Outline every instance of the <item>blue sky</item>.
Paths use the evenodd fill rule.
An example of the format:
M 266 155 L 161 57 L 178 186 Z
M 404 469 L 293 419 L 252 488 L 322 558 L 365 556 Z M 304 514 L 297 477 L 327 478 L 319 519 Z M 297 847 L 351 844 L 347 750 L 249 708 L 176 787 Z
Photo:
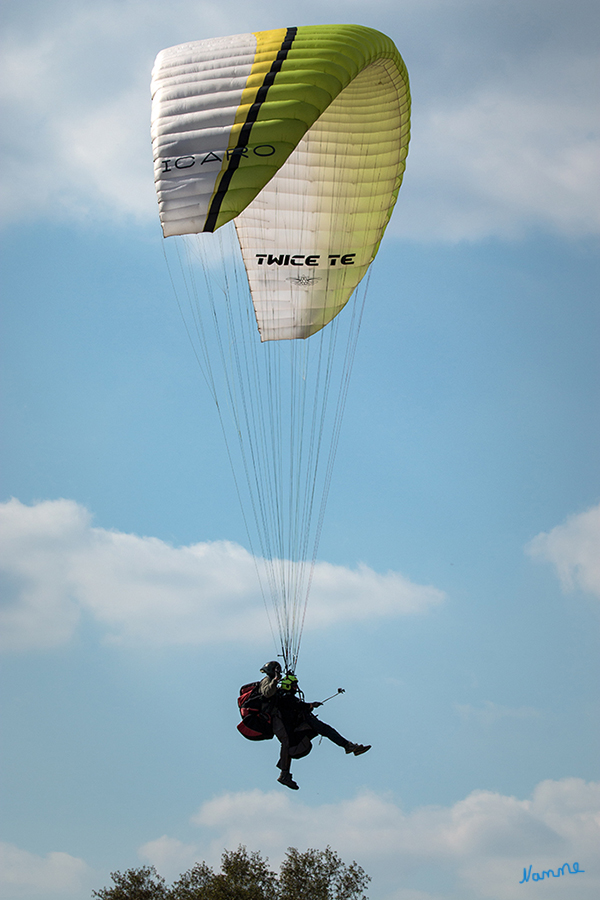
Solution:
M 275 20 L 270 4 L 159 2 L 25 2 L 5 9 L 2 88 L 5 120 L 3 253 L 2 606 L 3 687 L 1 881 L 6 900 L 81 900 L 109 881 L 108 871 L 151 862 L 169 879 L 199 858 L 217 864 L 222 850 L 243 842 L 278 862 L 288 846 L 331 846 L 372 874 L 370 900 L 511 900 L 533 887 L 539 896 L 591 900 L 598 895 L 598 619 L 600 542 L 598 304 L 597 5 L 584 2 L 480 2 L 336 3 L 281 4 Z M 373 273 L 320 548 L 299 668 L 302 684 L 312 699 L 346 688 L 322 716 L 353 740 L 373 743 L 372 752 L 354 760 L 325 741 L 293 769 L 302 789 L 293 795 L 275 783 L 276 745 L 244 743 L 235 730 L 237 691 L 274 652 L 216 415 L 190 348 L 168 281 L 153 191 L 149 127 L 149 73 L 157 51 L 178 42 L 269 27 L 350 20 L 381 29 L 395 40 L 412 76 L 413 135 L 404 186 Z M 576 860 L 586 872 L 548 883 L 519 885 L 524 866 L 540 871 Z

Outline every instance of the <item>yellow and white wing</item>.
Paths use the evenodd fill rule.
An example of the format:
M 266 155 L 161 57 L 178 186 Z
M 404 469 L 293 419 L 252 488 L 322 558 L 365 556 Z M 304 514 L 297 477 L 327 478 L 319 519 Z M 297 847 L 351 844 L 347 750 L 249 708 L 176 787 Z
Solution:
M 164 236 L 214 231 L 234 218 L 250 285 L 261 340 L 305 338 L 322 328 L 342 309 L 374 258 L 397 197 L 408 153 L 410 98 L 406 68 L 392 40 L 372 29 L 351 25 L 287 28 L 195 42 L 167 49 L 158 54 L 153 73 L 153 141 L 156 184 Z

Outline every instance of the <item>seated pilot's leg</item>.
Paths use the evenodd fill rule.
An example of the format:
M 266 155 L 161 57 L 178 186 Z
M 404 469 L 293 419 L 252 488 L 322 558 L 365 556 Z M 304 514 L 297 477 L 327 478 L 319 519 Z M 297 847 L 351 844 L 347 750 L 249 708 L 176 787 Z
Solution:
M 280 756 L 276 765 L 281 771 L 277 781 L 293 790 L 298 790 L 298 786 L 292 777 L 290 772 L 289 737 L 287 730 L 280 716 L 275 712 L 272 717 L 274 734 L 279 740 L 281 745 Z
M 343 737 L 331 726 L 321 721 L 315 716 L 311 714 L 308 717 L 311 725 L 318 734 L 326 737 L 338 746 L 343 747 L 348 754 L 352 753 L 357 756 L 368 751 L 372 745 L 364 745 L 352 743 Z
M 326 737 L 338 746 L 345 748 L 350 745 L 350 742 L 339 734 L 333 727 L 326 723 L 321 721 L 317 717 L 310 714 L 308 717 L 311 725 L 318 734 Z
M 290 766 L 289 745 L 289 736 L 280 715 L 275 711 L 272 717 L 273 730 L 275 735 L 279 741 L 281 746 L 280 755 L 277 767 L 284 771 L 289 771 Z

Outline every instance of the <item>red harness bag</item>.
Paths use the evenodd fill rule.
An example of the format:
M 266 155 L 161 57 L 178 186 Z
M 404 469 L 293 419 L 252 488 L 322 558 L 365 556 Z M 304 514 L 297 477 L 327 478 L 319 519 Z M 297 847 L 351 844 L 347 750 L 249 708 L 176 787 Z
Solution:
M 236 725 L 238 730 L 246 739 L 254 741 L 267 740 L 273 738 L 273 729 L 271 717 L 265 710 L 265 704 L 258 691 L 259 681 L 241 686 L 238 700 L 238 706 L 243 720 Z

